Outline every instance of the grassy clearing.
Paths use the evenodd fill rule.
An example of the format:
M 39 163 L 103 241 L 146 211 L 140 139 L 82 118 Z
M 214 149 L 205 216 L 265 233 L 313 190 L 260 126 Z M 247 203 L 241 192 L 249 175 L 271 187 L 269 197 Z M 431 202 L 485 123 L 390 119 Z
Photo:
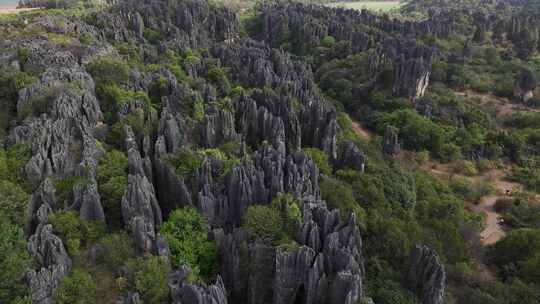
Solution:
M 328 6 L 360 10 L 365 8 L 366 9 L 376 11 L 381 11 L 386 12 L 396 10 L 403 4 L 403 2 L 397 1 L 359 1 L 357 2 L 345 2 L 331 3 L 327 4 Z

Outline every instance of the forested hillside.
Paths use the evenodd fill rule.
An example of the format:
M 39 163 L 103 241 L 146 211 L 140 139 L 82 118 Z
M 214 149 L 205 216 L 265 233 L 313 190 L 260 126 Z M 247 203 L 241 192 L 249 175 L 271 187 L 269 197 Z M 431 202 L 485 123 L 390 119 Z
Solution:
M 539 303 L 540 293 L 540 19 L 538 1 L 411 0 L 390 13 L 327 7 L 305 1 L 121 0 L 111 2 L 22 0 L 19 6 L 39 9 L 0 16 L 0 227 L 0 303 L 101 303 L 250 304 Z

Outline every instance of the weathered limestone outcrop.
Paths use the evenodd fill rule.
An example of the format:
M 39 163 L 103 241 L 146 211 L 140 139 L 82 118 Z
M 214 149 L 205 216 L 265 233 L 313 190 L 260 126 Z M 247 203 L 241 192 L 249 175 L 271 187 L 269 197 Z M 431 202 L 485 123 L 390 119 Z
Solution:
M 287 148 L 294 150 L 303 145 L 318 147 L 327 153 L 333 160 L 337 155 L 337 133 L 338 127 L 336 119 L 335 109 L 317 94 L 313 80 L 312 72 L 302 63 L 293 59 L 284 52 L 272 49 L 265 45 L 251 40 L 248 40 L 240 44 L 215 47 L 212 51 L 213 55 L 219 58 L 223 65 L 230 68 L 233 79 L 251 86 L 272 88 L 271 92 L 255 92 L 251 97 L 256 101 L 258 106 L 263 106 L 274 116 L 281 117 L 284 125 Z M 249 106 L 244 99 L 240 106 Z M 277 96 L 285 96 L 289 98 L 284 99 Z M 297 104 L 295 110 L 293 101 Z
M 331 36 L 340 42 L 346 42 L 348 47 L 343 56 L 364 50 L 370 46 L 370 40 L 379 41 L 385 37 L 380 32 L 370 37 L 366 32 L 365 26 L 369 26 L 392 35 L 398 34 L 405 37 L 416 38 L 428 35 L 443 37 L 448 36 L 455 24 L 455 17 L 450 14 L 432 14 L 426 20 L 415 22 L 396 19 L 387 16 L 375 14 L 366 10 L 359 11 L 357 10 L 337 8 L 331 9 L 315 5 L 302 4 L 295 2 L 278 1 L 266 3 L 262 11 L 262 19 L 261 32 L 254 34 L 256 38 L 267 42 L 273 47 L 279 47 L 285 42 L 289 42 L 297 52 L 301 52 L 307 47 L 316 46 L 320 44 L 323 37 Z
M 233 42 L 239 35 L 239 23 L 235 14 L 224 6 L 217 6 L 211 5 L 206 1 L 187 0 L 181 1 L 160 1 L 138 0 L 136 1 L 119 1 L 112 12 L 102 12 L 94 14 L 89 21 L 101 29 L 105 37 L 118 42 L 138 40 L 145 38 L 143 34 L 145 29 L 149 29 L 161 37 L 167 37 L 168 41 L 164 43 L 169 47 L 178 47 L 182 49 L 196 49 L 209 46 L 215 42 Z
M 188 283 L 187 280 L 188 275 L 191 270 L 187 266 L 183 266 L 168 275 L 168 286 L 170 291 L 170 295 L 172 300 L 171 304 L 227 304 L 227 291 L 226 291 L 222 280 L 220 276 L 217 277 L 215 284 L 209 285 L 202 283 Z
M 349 141 L 344 141 L 340 143 L 338 153 L 338 157 L 335 162 L 335 166 L 340 169 L 347 168 L 363 172 L 365 167 L 365 157 L 359 149 L 353 142 Z
M 538 81 L 536 75 L 530 70 L 527 69 L 522 71 L 518 77 L 514 91 L 514 96 L 520 99 L 521 101 L 526 102 L 534 97 L 534 91 L 538 85 Z
M 405 285 L 409 288 L 417 293 L 423 304 L 440 304 L 444 303 L 444 296 L 446 288 L 446 275 L 444 267 L 437 254 L 435 251 L 425 246 L 416 246 L 410 250 L 409 265 L 405 280 Z
M 54 292 L 59 285 L 64 276 L 68 274 L 70 270 L 72 262 L 68 255 L 60 238 L 53 234 L 53 229 L 51 225 L 42 223 L 37 229 L 36 233 L 30 237 L 27 247 L 30 254 L 34 259 L 37 264 L 37 270 L 31 270 L 27 275 L 27 279 L 31 295 L 32 303 L 43 304 L 52 304 Z
M 304 222 L 298 233 L 299 248 L 289 252 L 283 249 L 261 244 L 249 244 L 244 233 L 238 229 L 223 238 L 222 246 L 223 258 L 223 276 L 225 285 L 231 294 L 231 301 L 238 303 L 274 303 L 278 304 L 293 303 L 324 303 L 339 304 L 344 303 L 353 304 L 358 302 L 362 294 L 363 259 L 361 253 L 362 244 L 355 218 L 351 216 L 348 221 L 343 221 L 337 211 L 328 211 L 322 202 L 309 203 L 306 201 L 304 205 Z
M 398 135 L 396 129 L 390 126 L 386 126 L 383 142 L 383 152 L 386 157 L 392 158 L 399 154 L 400 150 L 401 150 L 401 146 L 399 142 Z
M 155 195 L 153 186 L 148 179 L 145 173 L 139 150 L 131 127 L 125 126 L 126 142 L 126 147 L 128 155 L 128 181 L 125 194 L 122 199 L 122 215 L 126 226 L 134 235 L 136 245 L 140 251 L 149 253 L 156 252 L 156 247 L 155 243 L 158 238 L 157 231 L 162 222 L 162 215 Z

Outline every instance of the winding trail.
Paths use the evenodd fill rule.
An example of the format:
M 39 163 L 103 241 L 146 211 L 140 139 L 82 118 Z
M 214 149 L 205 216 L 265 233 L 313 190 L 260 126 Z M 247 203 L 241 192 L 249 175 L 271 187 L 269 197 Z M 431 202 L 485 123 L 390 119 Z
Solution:
M 469 98 L 475 98 L 479 100 L 480 104 L 486 104 L 491 103 L 497 106 L 497 110 L 496 117 L 499 118 L 509 116 L 515 113 L 522 112 L 533 112 L 540 113 L 540 109 L 531 107 L 521 104 L 513 103 L 507 98 L 497 96 L 491 93 L 484 94 L 475 92 L 467 91 L 458 91 L 454 93 L 458 96 Z
M 478 176 L 472 177 L 463 176 L 452 172 L 452 166 L 447 164 L 445 165 L 440 165 L 430 166 L 430 171 L 434 174 L 440 176 L 458 176 L 469 179 L 472 181 L 482 178 L 487 178 L 495 184 L 496 188 L 496 194 L 481 197 L 478 204 L 468 203 L 469 208 L 476 213 L 481 213 L 485 214 L 485 228 L 480 232 L 481 244 L 484 246 L 491 245 L 505 237 L 506 233 L 503 229 L 501 220 L 502 216 L 494 208 L 496 201 L 502 198 L 510 198 L 514 192 L 522 190 L 522 185 L 506 181 L 505 179 L 507 175 L 506 172 L 500 169 L 494 169 Z
M 373 133 L 362 127 L 358 121 L 352 120 L 352 127 L 355 133 L 363 139 L 367 141 L 371 140 L 374 136 Z

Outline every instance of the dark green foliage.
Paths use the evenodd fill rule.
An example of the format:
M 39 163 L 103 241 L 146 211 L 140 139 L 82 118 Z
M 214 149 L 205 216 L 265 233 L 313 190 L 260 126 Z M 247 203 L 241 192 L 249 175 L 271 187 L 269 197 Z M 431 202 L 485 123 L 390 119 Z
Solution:
M 0 236 L 0 269 L 0 303 L 16 303 L 21 299 L 27 295 L 27 287 L 25 283 L 25 276 L 30 264 L 30 258 L 26 250 L 26 242 L 21 228 L 11 223 L 6 217 L 1 214 L 5 210 L 0 210 Z
M 333 174 L 332 173 L 332 168 L 330 164 L 329 165 L 328 157 L 324 152 L 319 149 L 315 148 L 303 148 L 304 152 L 316 163 L 318 168 L 319 168 L 320 173 L 327 175 Z
M 161 228 L 161 232 L 168 241 L 174 265 L 179 266 L 183 264 L 190 266 L 195 277 L 207 280 L 216 275 L 218 269 L 217 248 L 214 242 L 208 240 L 208 233 L 206 221 L 196 209 L 192 208 L 178 209 L 170 214 L 168 220 L 164 222 Z
M 385 196 L 390 203 L 406 209 L 412 208 L 416 202 L 416 187 L 414 178 L 401 167 L 392 167 L 384 171 L 383 179 L 384 183 L 384 190 Z
M 80 255 L 81 246 L 85 247 L 85 246 L 94 242 L 103 234 L 104 228 L 102 223 L 83 220 L 79 219 L 74 211 L 65 211 L 63 212 L 59 212 L 49 216 L 49 223 L 51 223 L 55 232 L 62 240 L 67 247 L 70 256 L 76 256 Z
M 103 85 L 112 85 L 110 84 L 124 85 L 128 83 L 129 79 L 129 67 L 122 61 L 116 58 L 108 57 L 102 57 L 95 60 L 87 65 L 87 70 L 92 76 L 98 86 Z
M 117 233 L 108 234 L 102 237 L 98 242 L 103 250 L 98 258 L 100 262 L 107 266 L 107 268 L 114 272 L 118 272 L 121 268 L 129 259 L 134 258 L 136 253 L 132 238 L 126 232 L 122 231 Z
M 28 147 L 21 145 L 15 145 L 5 150 L 0 148 L 0 216 L 4 216 L 10 221 L 20 227 L 24 226 L 25 218 L 25 211 L 29 195 L 28 186 L 23 176 L 23 167 L 28 159 L 29 154 Z
M 143 34 L 145 39 L 152 44 L 157 44 L 164 38 L 162 34 L 159 32 L 154 30 L 147 27 L 146 27 Z
M 98 190 L 99 190 L 109 223 L 113 225 L 115 224 L 122 225 L 121 202 L 127 183 L 127 165 L 128 167 L 127 157 L 121 152 L 117 150 L 111 150 L 100 160 L 100 164 L 97 171 Z
M 54 181 L 54 185 L 56 190 L 56 197 L 59 202 L 70 204 L 73 199 L 73 188 L 79 185 L 85 185 L 89 180 L 85 177 L 65 177 L 65 178 Z
M 249 207 L 245 216 L 245 221 L 244 226 L 250 238 L 268 245 L 279 246 L 286 250 L 294 250 L 298 247 L 294 239 L 296 235 L 296 227 L 302 222 L 302 218 L 300 202 L 290 194 L 278 193 L 270 205 L 255 205 Z
M 323 177 L 320 183 L 320 186 L 322 197 L 327 203 L 330 208 L 335 209 L 339 209 L 343 217 L 346 218 L 348 217 L 349 213 L 354 212 L 358 218 L 363 219 L 364 215 L 364 211 L 356 201 L 353 194 L 352 188 L 346 183 L 338 180 L 331 177 Z
M 150 256 L 145 258 L 139 258 L 128 261 L 127 265 L 130 287 L 139 293 L 144 303 L 154 303 L 158 304 L 167 303 L 169 291 L 167 285 L 167 274 L 171 271 L 169 267 L 162 257 L 154 256 Z
M 188 148 L 183 148 L 178 152 L 171 156 L 170 160 L 173 165 L 176 169 L 177 174 L 186 178 L 193 177 L 195 176 L 202 165 L 203 158 L 201 154 L 195 151 L 193 151 Z
M 517 276 L 528 282 L 540 284 L 540 230 L 524 228 L 511 231 L 504 239 L 495 244 L 495 260 L 505 271 L 505 275 L 510 276 Z
M 61 304 L 91 304 L 96 303 L 96 282 L 89 273 L 78 270 L 75 271 L 63 279 L 55 294 L 56 303 Z
M 283 222 L 279 210 L 270 206 L 259 205 L 255 205 L 248 208 L 245 219 L 245 225 L 247 232 L 251 239 L 260 241 L 270 245 L 277 245 L 283 237 Z
M 426 150 L 439 154 L 443 148 L 444 143 L 452 136 L 451 130 L 446 129 L 413 111 L 409 110 L 399 110 L 391 113 L 379 114 L 373 117 L 371 124 L 380 134 L 384 134 L 384 130 L 388 125 L 396 127 L 399 131 L 399 136 L 404 142 L 406 148 L 417 151 Z

